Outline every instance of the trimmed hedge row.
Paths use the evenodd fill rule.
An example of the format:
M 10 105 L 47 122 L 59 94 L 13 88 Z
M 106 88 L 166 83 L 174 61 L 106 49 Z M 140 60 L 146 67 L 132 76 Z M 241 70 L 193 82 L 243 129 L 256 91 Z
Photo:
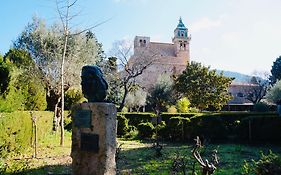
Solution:
M 32 117 L 31 112 L 25 111 L 16 111 L 18 112 L 6 113 L 0 113 L 0 130 L 1 128 L 0 137 L 0 157 L 4 157 L 8 155 L 8 153 L 12 152 L 17 154 L 30 147 L 32 143 L 33 134 L 33 130 Z M 53 114 L 52 112 L 42 111 L 34 111 L 32 115 L 36 116 L 38 142 L 51 132 L 52 128 Z
M 190 141 L 197 136 L 214 141 L 224 141 L 228 140 L 239 141 L 258 141 L 281 142 L 281 118 L 277 114 L 272 112 L 268 113 L 240 112 L 225 112 L 213 113 L 178 113 L 172 114 L 166 113 L 162 113 L 158 122 L 162 124 L 158 133 L 163 139 L 177 141 Z M 152 133 L 148 134 L 148 130 L 155 131 L 156 122 L 156 118 L 155 114 L 149 113 L 118 113 L 118 135 L 123 136 L 130 127 L 138 128 L 137 129 L 141 138 L 147 137 L 151 137 Z M 124 123 L 125 120 L 127 130 L 122 130 Z M 149 123 L 153 123 L 154 127 L 149 127 Z

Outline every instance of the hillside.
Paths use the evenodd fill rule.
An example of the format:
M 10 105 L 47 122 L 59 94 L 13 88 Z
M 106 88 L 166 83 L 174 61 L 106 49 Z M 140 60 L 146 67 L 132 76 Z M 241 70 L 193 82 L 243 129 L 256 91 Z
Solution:
M 244 74 L 237 72 L 229 71 L 221 70 L 217 70 L 218 73 L 223 72 L 224 76 L 228 77 L 232 77 L 236 78 L 234 80 L 234 82 L 247 83 L 248 83 L 252 76 Z

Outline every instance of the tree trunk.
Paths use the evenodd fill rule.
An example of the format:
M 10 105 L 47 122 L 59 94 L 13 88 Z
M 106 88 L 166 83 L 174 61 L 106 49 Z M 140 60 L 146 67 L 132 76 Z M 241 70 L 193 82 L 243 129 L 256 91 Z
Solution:
M 118 109 L 118 112 L 121 112 L 125 105 L 125 103 L 126 97 L 128 93 L 128 88 L 126 83 L 124 86 L 124 95 L 122 99 L 122 101 Z
M 60 144 L 62 146 L 64 146 L 64 65 L 66 53 L 68 38 L 68 29 L 66 25 L 65 30 L 65 37 L 64 48 L 62 57 L 61 70 L 61 119 L 60 123 L 61 129 L 60 127 L 61 131 L 61 135 Z

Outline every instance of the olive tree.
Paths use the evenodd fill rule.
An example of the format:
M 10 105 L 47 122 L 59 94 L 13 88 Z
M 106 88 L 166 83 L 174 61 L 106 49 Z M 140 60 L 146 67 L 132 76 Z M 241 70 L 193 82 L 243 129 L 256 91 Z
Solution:
M 134 108 L 135 108 L 138 113 L 141 107 L 146 105 L 147 92 L 143 90 L 140 88 L 138 88 L 138 89 L 129 93 L 126 99 L 125 105 L 126 103 L 126 105 L 129 109 Z
M 48 109 L 55 111 L 54 119 L 58 116 L 57 112 L 59 111 L 63 114 L 63 110 L 58 109 L 60 103 L 61 105 L 60 109 L 64 109 L 64 92 L 72 86 L 79 87 L 81 82 L 80 75 L 82 66 L 89 64 L 95 64 L 102 59 L 101 45 L 97 41 L 93 33 L 89 31 L 86 33 L 81 33 L 78 31 L 72 34 L 69 30 L 68 32 L 66 50 L 65 49 L 65 34 L 61 32 L 61 25 L 55 23 L 48 27 L 43 19 L 41 19 L 34 17 L 32 22 L 28 24 L 22 33 L 14 43 L 14 47 L 17 48 L 23 49 L 30 53 L 38 69 L 42 73 L 45 84 L 46 84 L 47 94 Z M 60 115 L 61 117 L 61 132 L 63 132 L 63 115 Z M 63 138 L 60 143 L 63 145 Z M 61 58 L 65 53 L 65 58 Z

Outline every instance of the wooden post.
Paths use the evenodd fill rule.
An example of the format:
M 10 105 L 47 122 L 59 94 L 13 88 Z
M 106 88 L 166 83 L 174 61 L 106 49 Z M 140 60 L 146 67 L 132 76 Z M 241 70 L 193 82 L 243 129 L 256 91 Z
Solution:
M 32 123 L 34 130 L 34 145 L 33 143 L 34 149 L 34 157 L 37 158 L 37 142 L 38 138 L 37 133 L 37 127 L 36 118 L 36 114 L 35 116 L 33 112 L 31 112 L 32 117 L 32 121 L 33 125 Z
M 249 141 L 252 141 L 252 131 L 251 124 L 251 120 L 249 120 Z

